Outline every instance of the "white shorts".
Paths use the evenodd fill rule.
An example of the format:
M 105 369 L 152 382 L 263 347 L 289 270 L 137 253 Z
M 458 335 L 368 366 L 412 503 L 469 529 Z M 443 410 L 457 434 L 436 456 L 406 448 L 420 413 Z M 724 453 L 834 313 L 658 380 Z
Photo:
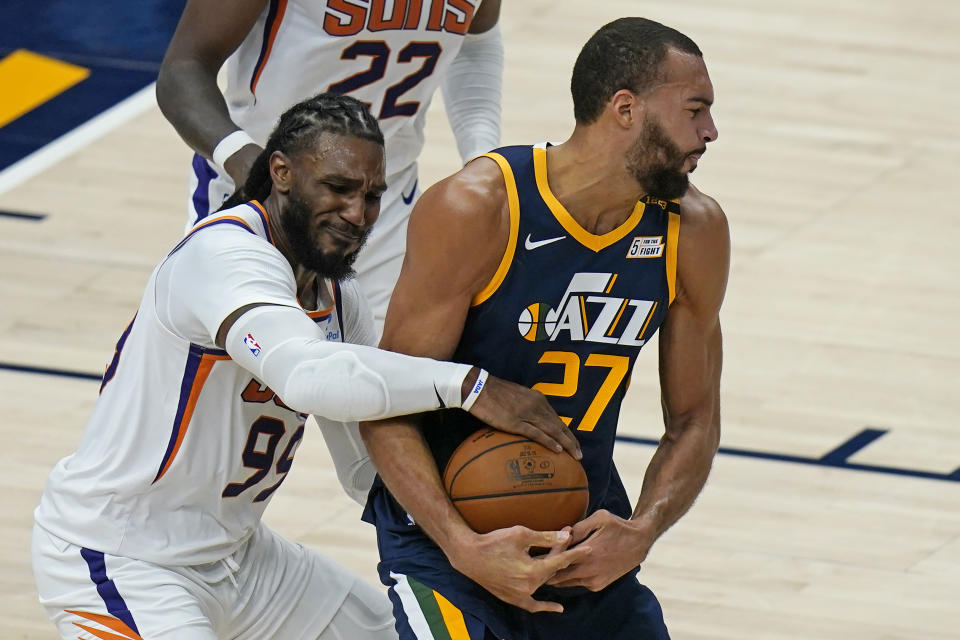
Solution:
M 388 190 L 383 194 L 380 216 L 354 265 L 360 287 L 371 304 L 378 338 L 382 333 L 383 325 L 390 298 L 399 275 L 406 247 L 407 223 L 414 204 L 420 193 L 416 163 L 387 178 Z M 228 175 L 220 175 L 217 169 L 202 157 L 195 154 L 192 165 L 186 231 L 192 228 L 194 224 L 219 208 L 234 191 L 234 184 Z
M 35 525 L 32 546 L 33 565 L 40 601 L 63 639 L 91 638 L 145 640 L 157 639 L 200 640 L 232 639 L 283 640 L 312 639 L 333 640 L 363 639 L 395 640 L 390 602 L 382 592 L 325 557 L 282 538 L 261 524 L 249 540 L 230 556 L 221 561 L 189 567 L 163 566 L 81 548 L 57 537 Z

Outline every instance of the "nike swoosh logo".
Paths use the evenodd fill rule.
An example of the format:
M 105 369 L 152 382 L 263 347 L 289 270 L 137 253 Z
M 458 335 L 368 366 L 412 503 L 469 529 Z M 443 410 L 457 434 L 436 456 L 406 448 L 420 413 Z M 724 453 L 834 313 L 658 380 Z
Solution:
M 438 400 L 440 409 L 443 409 L 448 408 L 447 407 L 441 396 L 438 391 L 435 384 L 434 383 L 434 388 L 436 396 Z
M 566 238 L 566 236 L 562 236 L 536 241 L 531 240 L 531 234 L 528 234 L 524 244 L 526 250 L 532 250 L 558 241 Z
M 415 181 L 412 188 L 411 188 L 409 196 L 404 195 L 401 191 L 401 197 L 404 203 L 404 204 L 408 205 L 412 203 L 417 188 L 418 180 Z

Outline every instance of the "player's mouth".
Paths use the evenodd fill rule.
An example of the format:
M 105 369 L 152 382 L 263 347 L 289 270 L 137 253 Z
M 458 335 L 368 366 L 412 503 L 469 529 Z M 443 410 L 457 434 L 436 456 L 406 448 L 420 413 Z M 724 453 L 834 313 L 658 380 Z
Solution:
M 687 155 L 687 162 L 689 162 L 689 167 L 688 171 L 693 171 L 697 167 L 699 160 L 705 152 L 705 149 L 702 149 Z
M 345 243 L 359 243 L 362 238 L 362 234 L 335 227 L 335 226 L 330 225 L 325 228 L 326 232 L 334 238 Z

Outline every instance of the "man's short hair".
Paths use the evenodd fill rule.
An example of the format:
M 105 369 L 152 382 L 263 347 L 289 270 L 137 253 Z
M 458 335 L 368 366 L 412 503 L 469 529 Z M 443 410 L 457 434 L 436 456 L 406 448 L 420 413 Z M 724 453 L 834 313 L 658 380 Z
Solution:
M 645 18 L 627 17 L 608 23 L 591 36 L 581 51 L 574 66 L 571 83 L 575 119 L 578 124 L 589 124 L 599 117 L 607 103 L 618 90 L 627 89 L 639 94 L 648 91 L 663 81 L 662 61 L 666 58 L 668 49 L 673 48 L 702 57 L 702 52 L 692 40 L 675 29 Z

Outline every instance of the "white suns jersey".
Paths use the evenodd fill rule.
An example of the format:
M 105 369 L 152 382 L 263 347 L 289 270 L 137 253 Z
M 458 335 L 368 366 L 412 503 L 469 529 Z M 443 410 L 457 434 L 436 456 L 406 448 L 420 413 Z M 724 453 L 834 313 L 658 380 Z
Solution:
M 263 145 L 282 113 L 296 103 L 324 91 L 348 94 L 368 103 L 374 116 L 378 117 L 386 142 L 386 175 L 395 175 L 415 162 L 422 148 L 425 111 L 443 76 L 457 54 L 480 0 L 271 0 L 237 50 L 227 60 L 227 87 L 224 93 L 232 120 Z
M 305 415 L 287 408 L 278 397 L 215 345 L 213 337 L 223 320 L 235 309 L 257 302 L 299 307 L 294 276 L 288 262 L 272 244 L 263 208 L 253 202 L 212 215 L 197 226 L 152 273 L 137 313 L 117 343 L 115 354 L 105 373 L 99 397 L 77 451 L 55 465 L 36 513 L 37 524 L 68 542 L 104 553 L 169 565 L 189 565 L 217 561 L 229 555 L 254 531 L 272 495 L 284 480 L 304 432 Z M 353 280 L 330 286 L 335 301 L 329 308 L 308 312 L 328 340 L 372 343 L 372 324 Z M 252 350 L 259 347 L 253 338 L 245 344 Z

